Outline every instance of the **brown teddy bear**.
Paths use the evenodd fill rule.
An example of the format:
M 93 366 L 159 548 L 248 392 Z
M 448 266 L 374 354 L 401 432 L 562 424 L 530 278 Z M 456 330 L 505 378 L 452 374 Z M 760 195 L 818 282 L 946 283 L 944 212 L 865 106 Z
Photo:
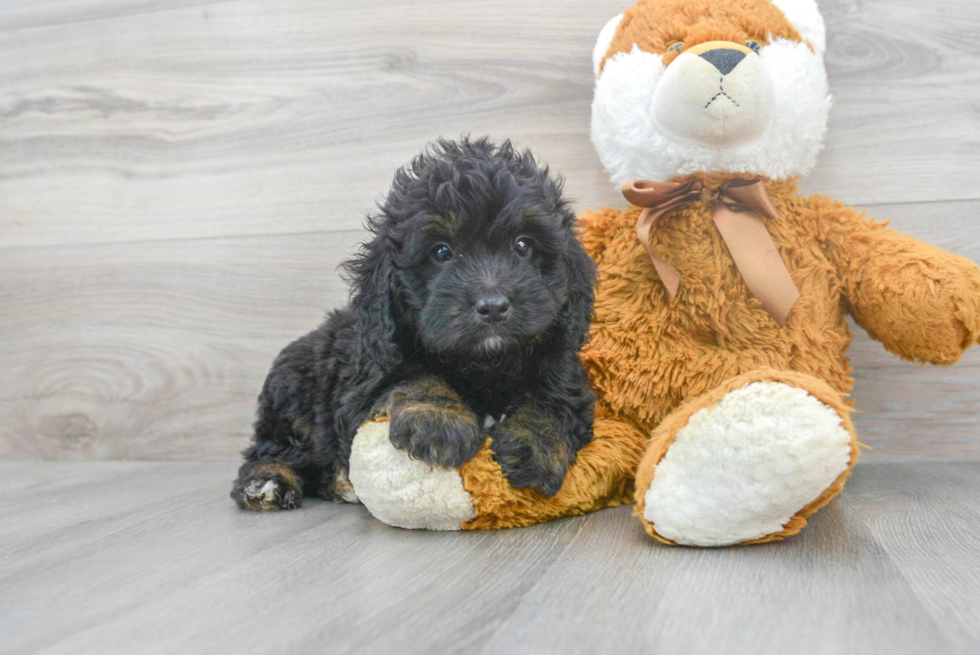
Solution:
M 812 167 L 825 135 L 830 101 L 823 61 L 826 33 L 814 0 L 642 0 L 603 28 L 596 47 L 592 139 L 607 171 L 633 206 L 624 211 L 609 208 L 583 215 L 582 241 L 599 266 L 600 280 L 590 341 L 581 353 L 598 397 L 593 441 L 581 451 L 560 492 L 553 498 L 509 487 L 493 459 L 492 443 L 458 471 L 432 471 L 391 447 L 384 423 L 365 424 L 355 441 L 350 473 L 359 497 L 382 521 L 407 527 L 480 528 L 524 525 L 634 500 L 645 530 L 665 543 L 710 546 L 769 541 L 799 532 L 807 518 L 839 492 L 858 456 L 858 444 L 849 415 L 850 368 L 845 352 L 851 338 L 844 317 L 849 314 L 890 351 L 906 359 L 951 365 L 980 337 L 980 269 L 974 263 L 891 230 L 832 198 L 800 195 L 795 181 Z

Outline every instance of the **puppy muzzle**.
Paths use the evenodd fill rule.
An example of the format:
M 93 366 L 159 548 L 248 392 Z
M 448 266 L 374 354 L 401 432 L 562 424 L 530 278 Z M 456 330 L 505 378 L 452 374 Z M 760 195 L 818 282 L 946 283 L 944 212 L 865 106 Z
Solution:
M 761 57 L 745 46 L 734 42 L 716 41 L 697 45 L 681 54 L 668 66 L 653 96 L 653 117 L 663 132 L 675 139 L 713 147 L 746 145 L 760 138 L 771 126 L 775 113 L 775 91 L 771 80 L 762 63 Z

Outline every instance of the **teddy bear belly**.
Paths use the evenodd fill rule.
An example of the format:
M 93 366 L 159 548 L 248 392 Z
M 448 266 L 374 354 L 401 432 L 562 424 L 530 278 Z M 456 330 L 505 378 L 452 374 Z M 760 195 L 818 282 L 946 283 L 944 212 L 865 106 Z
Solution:
M 737 375 L 764 368 L 807 373 L 824 380 L 834 389 L 845 394 L 853 386 L 845 353 L 851 338 L 842 310 L 841 285 L 834 268 L 810 232 L 811 221 L 794 203 L 795 187 L 781 188 L 777 183 L 768 190 L 782 210 L 785 219 L 769 225 L 771 234 L 801 295 L 783 326 L 779 325 L 750 293 L 714 223 L 710 207 L 697 202 L 670 213 L 668 220 L 651 233 L 651 249 L 675 268 L 682 279 L 677 297 L 672 299 L 634 231 L 640 209 L 592 214 L 583 224 L 583 240 L 598 264 L 599 282 L 590 340 L 581 353 L 598 397 L 597 416 L 628 417 L 651 429 L 683 401 L 710 390 Z
M 662 289 L 657 289 L 638 307 L 635 297 L 625 293 L 618 298 L 608 294 L 600 298 L 590 340 L 582 354 L 598 399 L 597 416 L 629 416 L 651 429 L 683 401 L 711 390 L 736 375 L 764 368 L 808 373 L 826 381 L 833 389 L 846 394 L 853 386 L 845 353 L 852 337 L 839 309 L 840 301 L 827 293 L 830 283 L 815 272 L 797 276 L 802 295 L 785 326 L 779 326 L 759 306 L 686 306 L 681 295 L 672 303 Z M 822 289 L 824 296 L 815 295 Z

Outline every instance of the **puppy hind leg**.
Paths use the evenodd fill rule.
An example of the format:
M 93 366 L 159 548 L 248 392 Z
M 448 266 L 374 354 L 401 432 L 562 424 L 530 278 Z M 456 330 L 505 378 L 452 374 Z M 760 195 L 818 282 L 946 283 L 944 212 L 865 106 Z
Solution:
M 339 457 L 335 457 L 332 462 L 304 471 L 305 482 L 304 487 L 307 496 L 315 495 L 321 499 L 334 502 L 361 503 L 350 480 L 349 469 L 341 463 Z
M 241 508 L 260 511 L 297 508 L 301 505 L 304 491 L 313 494 L 319 490 L 323 470 L 315 458 L 315 416 L 309 399 L 313 384 L 303 372 L 306 367 L 302 365 L 311 359 L 306 342 L 300 340 L 286 348 L 276 361 L 266 380 L 259 401 L 258 417 L 254 426 L 253 445 L 243 452 L 245 459 L 232 489 L 231 496 Z
M 304 485 L 304 478 L 310 478 L 310 444 L 301 440 L 292 426 L 286 426 L 280 421 L 269 420 L 271 411 L 260 411 L 260 420 L 256 422 L 255 443 L 243 452 L 245 461 L 240 468 L 230 496 L 244 509 L 263 511 L 298 508 L 302 503 L 304 487 L 309 487 L 309 481 Z
M 326 500 L 358 502 L 347 479 L 347 470 L 340 466 L 336 452 L 328 446 L 331 440 L 316 438 L 315 432 L 318 428 L 310 428 L 310 420 L 305 416 L 290 421 L 287 417 L 296 415 L 291 411 L 279 411 L 264 399 L 260 404 L 260 415 L 255 427 L 254 444 L 243 452 L 245 459 L 231 493 L 233 499 L 243 508 L 262 511 L 298 508 L 301 504 L 303 496 L 316 496 Z
M 231 494 L 232 498 L 244 509 L 263 511 L 282 509 L 292 509 L 300 507 L 304 496 L 315 496 L 325 500 L 355 503 L 359 502 L 348 477 L 347 469 L 341 466 L 335 457 L 328 458 L 322 465 L 314 462 L 307 445 L 302 443 L 280 444 L 266 441 L 257 444 L 245 451 L 246 462 L 241 466 Z
M 239 474 L 233 486 L 231 496 L 241 508 L 250 510 L 263 511 L 298 508 L 302 502 L 302 482 L 300 477 L 290 466 L 280 459 L 265 458 L 254 461 L 246 461 L 239 470 Z

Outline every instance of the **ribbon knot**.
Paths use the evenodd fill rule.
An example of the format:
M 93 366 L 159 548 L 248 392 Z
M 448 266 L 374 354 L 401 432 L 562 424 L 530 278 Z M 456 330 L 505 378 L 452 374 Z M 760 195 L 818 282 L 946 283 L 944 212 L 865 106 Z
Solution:
M 699 183 L 701 187 L 700 192 L 700 200 L 705 203 L 708 204 L 715 202 L 720 198 L 720 188 L 713 189 L 704 185 Z
M 700 201 L 712 206 L 712 217 L 751 293 L 780 325 L 784 324 L 792 307 L 800 295 L 760 216 L 773 220 L 778 220 L 778 212 L 768 196 L 762 179 L 732 178 L 717 187 L 711 187 L 696 179 L 685 182 L 658 182 L 647 180 L 636 180 L 623 185 L 622 192 L 627 201 L 643 208 L 636 225 L 638 236 L 672 298 L 676 297 L 680 283 L 680 275 L 667 261 L 652 252 L 650 245 L 650 234 L 663 221 L 658 220 L 671 210 L 691 202 Z

